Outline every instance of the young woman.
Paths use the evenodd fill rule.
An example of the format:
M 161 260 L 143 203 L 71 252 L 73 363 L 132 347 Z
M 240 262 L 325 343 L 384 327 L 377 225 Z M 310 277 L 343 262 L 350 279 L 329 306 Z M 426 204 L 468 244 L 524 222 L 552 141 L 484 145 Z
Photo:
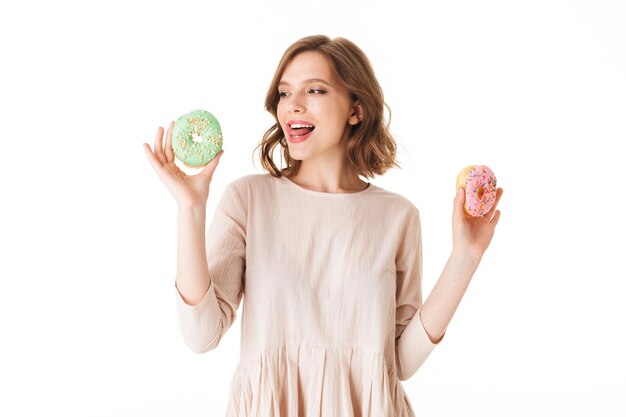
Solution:
M 157 131 L 154 155 L 147 143 L 143 145 L 150 163 L 178 202 L 178 260 L 175 293 L 182 335 L 189 348 L 200 353 L 214 349 L 233 322 L 243 297 L 240 362 L 232 377 L 227 415 L 292 417 L 413 416 L 413 410 L 400 382 L 411 378 L 441 339 L 494 233 L 501 211 L 495 210 L 503 190 L 498 188 L 495 206 L 483 218 L 473 218 L 463 212 L 464 192 L 454 198 L 452 222 L 453 250 L 429 298 L 422 304 L 422 247 L 419 210 L 406 198 L 360 179 L 380 175 L 395 165 L 396 146 L 383 119 L 384 98 L 367 56 L 350 40 L 319 35 L 302 38 L 287 49 L 279 63 L 264 105 L 276 120 L 258 145 L 265 174 L 246 175 L 227 184 L 205 236 L 206 205 L 210 183 L 223 151 L 197 175 L 187 176 L 174 164 L 170 125 L 163 148 L 161 127 Z M 271 157 L 277 146 L 287 167 L 278 169 Z

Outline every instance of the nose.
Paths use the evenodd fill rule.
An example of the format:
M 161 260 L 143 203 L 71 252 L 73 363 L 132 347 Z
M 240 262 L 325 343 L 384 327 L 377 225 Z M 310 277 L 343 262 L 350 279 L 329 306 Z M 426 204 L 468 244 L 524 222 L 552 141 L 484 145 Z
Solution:
M 291 97 L 287 106 L 287 110 L 291 113 L 297 112 L 301 112 L 304 110 L 304 106 L 301 103 L 301 101 L 300 96 L 294 93 Z
M 290 113 L 301 112 L 302 112 L 303 108 L 302 106 L 296 103 L 290 103 L 288 106 L 288 110 Z

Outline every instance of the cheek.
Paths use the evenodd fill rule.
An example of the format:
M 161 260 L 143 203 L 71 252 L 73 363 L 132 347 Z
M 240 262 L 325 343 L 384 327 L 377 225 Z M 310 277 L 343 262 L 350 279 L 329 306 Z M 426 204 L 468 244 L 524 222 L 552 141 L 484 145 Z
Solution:
M 279 125 L 283 118 L 284 114 L 283 107 L 280 103 L 277 106 L 277 111 L 276 109 L 277 115 L 277 117 L 279 121 Z

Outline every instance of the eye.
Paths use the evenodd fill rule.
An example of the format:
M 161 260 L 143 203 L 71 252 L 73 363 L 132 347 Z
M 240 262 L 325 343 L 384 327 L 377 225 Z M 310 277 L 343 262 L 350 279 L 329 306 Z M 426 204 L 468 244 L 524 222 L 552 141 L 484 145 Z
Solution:
M 325 90 L 319 89 L 309 89 L 308 92 L 315 92 L 315 94 L 325 94 L 326 92 Z M 290 93 L 284 92 L 279 92 L 279 98 L 283 98 Z

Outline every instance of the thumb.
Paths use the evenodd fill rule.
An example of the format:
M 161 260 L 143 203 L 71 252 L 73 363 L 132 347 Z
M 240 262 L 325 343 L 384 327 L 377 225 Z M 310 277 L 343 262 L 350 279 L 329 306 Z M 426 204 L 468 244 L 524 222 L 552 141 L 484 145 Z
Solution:
M 201 172 L 201 174 L 209 178 L 211 178 L 219 162 L 219 160 L 224 151 L 222 149 L 205 167 Z
M 460 218 L 464 217 L 463 216 L 464 210 L 465 194 L 465 190 L 462 186 L 457 189 L 457 193 L 454 200 L 454 216 Z

